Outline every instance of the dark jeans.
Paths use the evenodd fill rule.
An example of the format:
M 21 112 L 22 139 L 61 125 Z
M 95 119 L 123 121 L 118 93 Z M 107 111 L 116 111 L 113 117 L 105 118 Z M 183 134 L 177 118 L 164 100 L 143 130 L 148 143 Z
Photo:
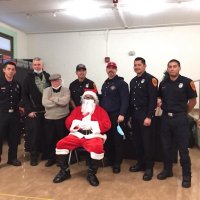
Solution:
M 16 159 L 17 157 L 17 150 L 20 139 L 20 125 L 19 127 L 20 121 L 20 117 L 19 112 L 8 113 L 4 112 L 0 112 L 0 155 L 2 154 L 2 150 L 3 142 L 4 138 L 7 138 L 9 148 L 8 153 L 8 160 Z
M 30 149 L 31 159 L 37 159 L 40 152 L 42 153 L 44 159 L 45 157 L 46 159 L 46 148 L 45 139 L 44 122 L 44 115 L 43 113 L 39 113 L 35 118 L 31 118 L 27 117 L 25 123 L 25 131 L 28 137 L 28 142 L 30 146 L 29 149 Z
M 164 168 L 168 170 L 172 170 L 173 158 L 173 142 L 175 139 L 176 148 L 178 149 L 180 157 L 180 161 L 182 168 L 182 174 L 188 176 L 186 175 L 191 175 L 191 161 L 189 155 L 188 147 L 189 141 L 189 125 L 188 121 L 187 114 L 181 114 L 183 115 L 179 115 L 172 117 L 165 115 L 162 116 L 161 120 L 161 139 L 163 147 L 164 159 Z

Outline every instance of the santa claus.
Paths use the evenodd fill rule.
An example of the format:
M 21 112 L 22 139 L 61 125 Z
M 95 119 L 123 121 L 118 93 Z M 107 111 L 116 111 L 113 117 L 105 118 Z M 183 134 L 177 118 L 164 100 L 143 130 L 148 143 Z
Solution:
M 85 91 L 81 99 L 81 106 L 76 107 L 69 116 L 66 120 L 66 127 L 70 130 L 70 134 L 64 138 L 59 141 L 56 146 L 57 165 L 61 168 L 59 172 L 53 180 L 54 183 L 58 183 L 70 178 L 71 177 L 69 167 L 67 163 L 69 151 L 75 149 L 79 147 L 83 147 L 86 151 L 90 153 L 89 170 L 88 168 L 87 179 L 92 186 L 98 186 L 99 182 L 95 174 L 97 173 L 98 167 L 98 161 L 104 158 L 104 154 L 103 145 L 106 139 L 106 135 L 104 133 L 108 131 L 111 127 L 111 123 L 108 115 L 105 110 L 98 105 L 98 97 L 94 91 Z

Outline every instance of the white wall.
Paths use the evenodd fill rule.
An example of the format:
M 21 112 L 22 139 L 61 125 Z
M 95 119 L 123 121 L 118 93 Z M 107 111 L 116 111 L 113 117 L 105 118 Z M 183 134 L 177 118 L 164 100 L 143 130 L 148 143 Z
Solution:
M 65 85 L 68 86 L 70 82 L 76 78 L 75 73 L 75 66 L 79 63 L 85 64 L 88 72 L 87 77 L 95 81 L 99 90 L 103 82 L 106 78 L 104 58 L 106 56 L 110 56 L 112 60 L 116 62 L 118 66 L 118 75 L 123 76 L 128 83 L 135 75 L 133 71 L 133 61 L 136 56 L 141 56 L 145 58 L 147 63 L 147 70 L 161 80 L 168 61 L 173 58 L 180 60 L 182 67 L 182 74 L 190 77 L 195 80 L 200 78 L 200 58 L 199 54 L 200 50 L 200 41 L 199 37 L 200 33 L 200 26 L 180 26 L 178 27 L 152 28 L 128 30 L 90 32 L 70 33 L 35 34 L 28 35 L 28 58 L 39 56 L 44 59 L 46 66 L 46 70 L 52 73 L 61 73 L 65 81 Z M 136 52 L 135 56 L 129 56 L 128 52 L 132 50 Z
M 23 59 L 23 58 L 27 58 L 27 35 L 23 32 L 19 30 L 5 24 L 1 22 L 0 23 L 0 32 L 2 32 L 13 37 L 14 39 L 14 58 Z

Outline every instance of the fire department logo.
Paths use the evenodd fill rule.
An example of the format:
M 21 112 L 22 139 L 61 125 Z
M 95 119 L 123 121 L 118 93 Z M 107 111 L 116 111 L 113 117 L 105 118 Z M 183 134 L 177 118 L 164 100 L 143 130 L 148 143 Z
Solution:
M 196 91 L 196 89 L 195 85 L 193 81 L 191 81 L 190 84 L 191 88 L 195 91 Z
M 156 78 L 152 78 L 152 83 L 154 87 L 157 87 L 158 83 L 157 79 Z
M 178 87 L 181 88 L 183 87 L 183 83 L 179 83 Z

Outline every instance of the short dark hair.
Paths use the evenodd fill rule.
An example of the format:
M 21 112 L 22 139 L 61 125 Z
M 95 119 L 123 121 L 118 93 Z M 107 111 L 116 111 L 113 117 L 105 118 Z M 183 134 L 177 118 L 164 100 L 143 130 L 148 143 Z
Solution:
M 134 62 L 137 61 L 141 61 L 145 66 L 146 64 L 146 62 L 144 58 L 140 57 L 136 57 L 134 61 Z
M 172 59 L 168 62 L 167 66 L 172 62 L 176 62 L 180 68 L 180 62 L 176 59 Z
M 12 61 L 7 61 L 2 65 L 4 69 L 5 67 L 6 69 L 7 65 L 11 65 L 15 66 L 16 69 L 16 63 Z

